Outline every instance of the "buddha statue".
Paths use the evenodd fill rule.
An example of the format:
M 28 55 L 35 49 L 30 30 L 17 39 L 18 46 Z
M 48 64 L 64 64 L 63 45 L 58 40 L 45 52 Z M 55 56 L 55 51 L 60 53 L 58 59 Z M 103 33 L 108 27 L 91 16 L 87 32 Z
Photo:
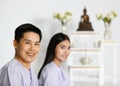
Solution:
M 89 16 L 87 14 L 87 9 L 85 7 L 83 10 L 83 16 L 82 14 L 81 19 L 79 25 L 79 29 L 78 27 L 77 31 L 93 31 L 92 26 L 90 21 L 89 23 Z

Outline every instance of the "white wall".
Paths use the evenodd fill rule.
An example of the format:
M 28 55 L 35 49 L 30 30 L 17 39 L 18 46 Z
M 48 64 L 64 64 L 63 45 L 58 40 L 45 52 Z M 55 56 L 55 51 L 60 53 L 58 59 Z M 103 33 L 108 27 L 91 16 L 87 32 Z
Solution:
M 14 50 L 12 42 L 14 38 L 14 31 L 16 27 L 23 23 L 29 22 L 32 23 L 41 29 L 43 34 L 43 37 L 41 45 L 41 51 L 37 59 L 33 62 L 32 67 L 37 75 L 38 72 L 40 67 L 43 62 L 46 50 L 46 47 L 51 36 L 55 33 L 60 31 L 61 27 L 60 22 L 57 20 L 53 19 L 53 12 L 64 12 L 68 10 L 72 12 L 73 14 L 72 20 L 67 26 L 69 31 L 74 31 L 78 28 L 78 24 L 80 20 L 80 16 L 83 14 L 82 11 L 85 5 L 87 7 L 88 13 L 90 17 L 90 20 L 95 31 L 98 32 L 102 33 L 104 32 L 104 28 L 102 20 L 101 22 L 97 20 L 95 15 L 98 13 L 102 13 L 105 14 L 110 11 L 115 9 L 118 14 L 118 16 L 117 18 L 113 20 L 111 30 L 112 28 L 113 37 L 112 39 L 116 41 L 118 44 L 118 52 L 120 51 L 120 40 L 119 36 L 120 36 L 119 32 L 120 24 L 120 15 L 119 17 L 120 12 L 119 5 L 120 1 L 118 0 L 75 0 L 0 0 L 0 43 L 0 68 L 14 57 Z M 117 65 L 120 65 L 119 60 L 120 62 L 120 53 L 118 53 L 117 61 Z M 120 69 L 117 70 L 118 77 L 118 81 L 120 81 Z

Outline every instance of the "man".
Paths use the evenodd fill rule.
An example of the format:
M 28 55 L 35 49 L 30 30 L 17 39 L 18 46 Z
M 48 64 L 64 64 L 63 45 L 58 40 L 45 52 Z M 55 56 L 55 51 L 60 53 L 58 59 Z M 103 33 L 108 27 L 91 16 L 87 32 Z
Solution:
M 13 59 L 11 61 L 1 68 L 0 73 L 0 86 L 38 86 L 38 80 L 37 78 L 30 68 L 30 66 L 31 62 L 35 59 L 39 52 L 41 39 L 42 39 L 42 35 L 40 29 L 35 26 L 31 24 L 27 23 L 25 24 L 23 24 L 16 28 L 15 33 L 15 37 L 13 43 L 15 50 L 15 55 Z

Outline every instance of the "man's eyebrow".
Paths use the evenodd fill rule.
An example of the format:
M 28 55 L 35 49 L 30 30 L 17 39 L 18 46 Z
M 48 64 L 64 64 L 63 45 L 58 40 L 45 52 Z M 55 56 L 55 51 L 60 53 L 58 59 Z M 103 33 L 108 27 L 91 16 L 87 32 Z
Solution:
M 33 41 L 28 39 L 24 39 L 22 40 L 31 42 Z M 40 43 L 40 41 L 35 41 L 35 43 Z

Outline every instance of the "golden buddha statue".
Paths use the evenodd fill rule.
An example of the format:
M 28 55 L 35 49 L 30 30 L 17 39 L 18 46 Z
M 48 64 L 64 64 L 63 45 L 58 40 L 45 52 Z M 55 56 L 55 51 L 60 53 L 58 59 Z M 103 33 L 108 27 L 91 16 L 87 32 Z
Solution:
M 89 23 L 89 16 L 87 14 L 87 9 L 85 7 L 83 10 L 83 15 L 81 16 L 81 20 L 79 24 L 79 29 L 78 27 L 77 31 L 93 31 L 92 26 L 90 21 Z

